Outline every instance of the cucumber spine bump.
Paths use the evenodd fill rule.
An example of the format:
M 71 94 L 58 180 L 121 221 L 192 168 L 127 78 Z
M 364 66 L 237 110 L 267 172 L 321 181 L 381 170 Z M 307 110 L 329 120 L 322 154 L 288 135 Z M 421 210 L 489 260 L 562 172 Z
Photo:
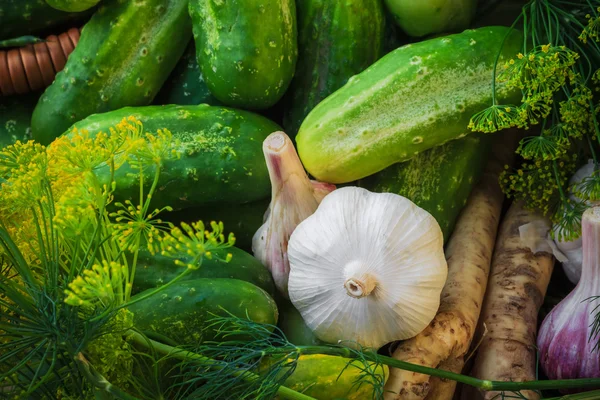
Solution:
M 464 136 L 471 116 L 491 105 L 491 89 L 493 65 L 503 41 L 506 37 L 499 61 L 500 66 L 506 59 L 516 56 L 522 45 L 522 33 L 505 27 L 487 27 L 403 46 L 391 52 L 361 73 L 351 78 L 347 84 L 318 104 L 305 119 L 296 138 L 299 155 L 306 169 L 315 179 L 332 183 L 350 182 L 373 174 L 395 163 L 408 160 L 423 151 Z M 519 90 L 508 91 L 499 83 L 496 87 L 499 104 L 519 102 L 521 95 Z

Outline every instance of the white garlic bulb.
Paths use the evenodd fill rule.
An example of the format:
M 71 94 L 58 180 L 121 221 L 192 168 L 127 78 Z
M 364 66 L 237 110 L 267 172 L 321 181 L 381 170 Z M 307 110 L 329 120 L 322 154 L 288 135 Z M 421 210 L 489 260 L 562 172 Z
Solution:
M 447 265 L 443 250 L 443 236 L 438 223 L 430 214 L 402 196 L 390 193 L 374 193 L 359 187 L 345 187 L 332 192 L 323 199 L 316 212 L 297 226 L 291 236 L 288 247 L 288 255 L 290 263 L 289 288 L 290 299 L 308 325 L 319 339 L 331 343 L 346 340 L 371 348 L 378 348 L 389 342 L 411 338 L 423 330 L 433 319 L 439 307 L 441 292 L 447 276 Z

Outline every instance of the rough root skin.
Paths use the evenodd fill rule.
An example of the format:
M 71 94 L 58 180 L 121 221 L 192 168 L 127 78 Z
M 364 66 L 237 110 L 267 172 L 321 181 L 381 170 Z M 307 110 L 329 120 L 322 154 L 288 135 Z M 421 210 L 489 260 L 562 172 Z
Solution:
M 488 164 L 481 181 L 477 184 L 459 218 L 454 232 L 445 251 L 448 264 L 448 276 L 441 298 L 440 308 L 435 318 L 425 330 L 415 337 L 402 343 L 393 353 L 394 358 L 422 365 L 456 372 L 460 372 L 464 364 L 464 359 L 473 338 L 484 296 L 504 197 L 498 184 L 498 177 L 506 163 L 511 163 L 516 145 L 516 136 L 513 131 L 494 143 L 494 155 Z M 385 400 L 451 399 L 454 393 L 455 383 L 408 371 L 392 369 L 386 387 Z
M 481 324 L 485 324 L 488 332 L 484 337 L 476 355 L 471 375 L 475 377 L 501 381 L 523 381 L 536 379 L 536 336 L 538 311 L 543 302 L 554 264 L 554 258 L 549 253 L 540 253 L 534 254 L 522 244 L 519 233 L 519 226 L 544 218 L 524 209 L 522 202 L 515 202 L 511 206 L 502 224 L 492 264 L 489 286 L 481 316 Z M 463 399 L 491 399 L 500 394 L 497 392 L 484 392 L 472 390 L 464 390 Z M 523 398 L 538 400 L 540 395 L 532 391 L 522 391 Z

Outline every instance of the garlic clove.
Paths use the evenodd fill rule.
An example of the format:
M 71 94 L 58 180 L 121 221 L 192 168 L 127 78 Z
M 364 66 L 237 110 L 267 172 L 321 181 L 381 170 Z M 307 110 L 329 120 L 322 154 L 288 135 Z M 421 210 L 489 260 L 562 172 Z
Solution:
M 356 341 L 362 346 L 377 348 L 391 341 L 410 338 L 421 332 L 434 317 L 439 307 L 440 295 L 447 276 L 447 266 L 443 251 L 443 236 L 437 221 L 428 213 L 404 197 L 389 193 L 373 193 L 359 187 L 344 187 L 333 192 L 324 199 L 315 213 L 299 224 L 290 239 L 288 254 L 290 263 L 289 288 L 290 299 L 308 325 L 319 339 L 332 343 L 342 340 Z
M 266 138 L 263 144 L 263 151 L 269 172 L 272 188 L 272 196 L 270 205 L 265 214 L 264 223 L 254 235 L 252 249 L 255 257 L 268 267 L 272 274 L 275 283 L 280 293 L 287 298 L 287 290 L 289 270 L 289 263 L 287 255 L 287 250 L 289 238 L 293 231 L 300 222 L 314 213 L 322 199 L 329 193 L 335 189 L 334 185 L 310 180 L 306 173 L 290 138 L 283 132 L 274 132 Z

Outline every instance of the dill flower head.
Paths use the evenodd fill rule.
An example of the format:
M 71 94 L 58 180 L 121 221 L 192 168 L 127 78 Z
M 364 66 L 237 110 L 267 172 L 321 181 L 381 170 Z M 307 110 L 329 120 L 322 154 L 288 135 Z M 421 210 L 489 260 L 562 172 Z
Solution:
M 581 33 L 578 38 L 585 44 L 587 44 L 588 39 L 598 42 L 600 39 L 599 35 L 600 29 L 600 15 L 594 13 L 594 15 L 586 14 L 587 24 Z M 600 13 L 600 6 L 595 11 Z
M 518 110 L 520 109 L 513 105 L 493 105 L 475 114 L 471 119 L 468 126 L 468 129 L 479 132 L 490 133 L 513 127 L 522 125 L 520 119 Z
M 65 291 L 66 296 L 65 303 L 74 306 L 80 306 L 92 308 L 98 306 L 104 308 L 114 305 L 118 305 L 124 302 L 122 297 L 125 290 L 125 286 L 128 272 L 125 266 L 113 261 L 109 262 L 103 260 L 101 264 L 94 264 L 91 269 L 86 269 L 70 283 Z
M 198 269 L 200 266 L 199 262 L 205 257 L 211 259 L 213 255 L 211 251 L 222 248 L 227 248 L 235 245 L 235 236 L 231 232 L 225 239 L 223 222 L 210 222 L 211 230 L 206 229 L 202 220 L 189 225 L 186 223 L 181 223 L 181 228 L 174 227 L 169 234 L 164 237 L 161 242 L 162 255 L 176 258 L 184 254 L 191 258 L 189 262 L 185 263 L 178 259 L 174 260 L 176 265 L 186 267 L 190 269 Z M 225 260 L 227 262 L 231 259 L 232 255 L 228 254 Z

